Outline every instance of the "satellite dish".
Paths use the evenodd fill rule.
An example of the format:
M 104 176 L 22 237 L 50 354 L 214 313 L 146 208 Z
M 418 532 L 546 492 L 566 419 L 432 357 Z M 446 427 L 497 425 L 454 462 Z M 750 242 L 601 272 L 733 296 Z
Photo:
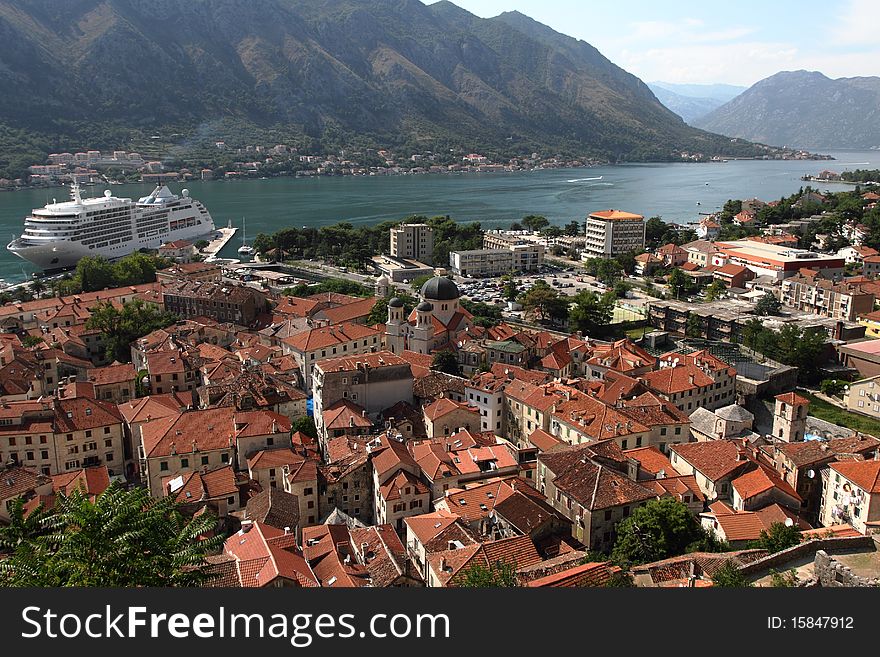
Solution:
M 103 194 L 105 198 L 110 198 L 112 194 L 112 192 L 108 189 L 109 190 L 105 190 Z
M 785 526 L 788 527 L 792 527 L 794 523 L 792 519 L 789 517 L 787 517 L 785 521 Z
M 815 477 L 815 471 L 812 469 L 811 469 L 806 473 L 808 478 L 812 478 L 811 479 Z
M 181 191 L 181 195 L 185 198 L 188 198 L 189 196 L 189 191 L 188 189 L 184 189 Z

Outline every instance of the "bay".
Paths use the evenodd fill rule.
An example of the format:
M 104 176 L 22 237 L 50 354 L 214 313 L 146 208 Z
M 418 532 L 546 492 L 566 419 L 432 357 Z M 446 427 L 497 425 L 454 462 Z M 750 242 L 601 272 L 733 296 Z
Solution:
M 273 232 L 284 227 L 321 226 L 345 220 L 358 225 L 399 219 L 410 214 L 448 215 L 459 221 L 479 221 L 486 227 L 504 227 L 528 214 L 544 214 L 553 224 L 562 225 L 595 211 L 614 208 L 681 223 L 696 222 L 702 213 L 717 211 L 728 199 L 756 197 L 768 201 L 792 194 L 805 184 L 799 177 L 826 169 L 839 172 L 861 168 L 880 168 L 880 151 L 832 152 L 833 161 L 758 161 L 746 160 L 711 163 L 676 163 L 632 164 L 572 169 L 548 169 L 525 172 L 400 175 L 396 176 L 247 179 L 234 181 L 194 181 L 172 185 L 175 192 L 185 187 L 208 207 L 218 228 L 231 220 L 238 227 L 246 217 L 248 241 L 261 232 Z M 0 233 L 7 241 L 21 232 L 24 217 L 32 209 L 69 196 L 65 187 L 0 193 Z M 0 277 L 12 283 L 30 274 L 35 268 L 4 250 L 0 250 Z M 149 194 L 153 185 L 135 184 L 110 187 L 114 195 L 135 198 Z M 241 242 L 237 235 L 220 254 L 233 259 Z M 840 190 L 853 188 L 846 184 L 812 183 L 821 189 Z M 85 187 L 86 195 L 101 195 L 105 186 Z

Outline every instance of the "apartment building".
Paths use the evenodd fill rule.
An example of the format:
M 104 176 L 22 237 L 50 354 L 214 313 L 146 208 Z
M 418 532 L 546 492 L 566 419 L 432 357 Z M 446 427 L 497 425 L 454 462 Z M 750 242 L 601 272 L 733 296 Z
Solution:
M 432 228 L 426 224 L 412 223 L 404 223 L 390 229 L 390 254 L 394 257 L 419 261 L 430 265 L 433 261 L 434 240 Z
M 535 271 L 543 265 L 544 259 L 544 245 L 522 240 L 505 240 L 494 234 L 488 243 L 493 245 L 481 249 L 449 252 L 449 269 L 457 275 L 478 277 L 487 276 L 496 276 L 511 272 Z
M 872 312 L 874 303 L 874 294 L 862 291 L 861 285 L 844 282 L 838 282 L 817 276 L 811 276 L 801 273 L 782 281 L 781 300 L 784 305 L 825 317 L 850 321 L 855 321 L 860 316 L 866 315 Z
M 328 358 L 357 355 L 378 351 L 382 348 L 382 335 L 373 328 L 351 322 L 344 322 L 337 325 L 313 328 L 283 339 L 281 345 L 284 354 L 293 356 L 297 363 L 304 383 L 304 390 L 311 390 L 313 369 L 316 362 Z
M 163 303 L 166 310 L 183 318 L 200 317 L 209 317 L 220 322 L 229 322 L 243 326 L 251 326 L 259 315 L 267 310 L 267 301 L 265 295 L 251 287 L 239 285 L 224 285 L 216 283 L 197 281 L 182 281 L 163 288 Z
M 588 216 L 586 222 L 586 242 L 582 257 L 585 259 L 593 257 L 602 257 L 609 258 L 634 251 L 640 251 L 644 249 L 645 241 L 645 218 L 641 215 L 613 209 L 593 213 Z

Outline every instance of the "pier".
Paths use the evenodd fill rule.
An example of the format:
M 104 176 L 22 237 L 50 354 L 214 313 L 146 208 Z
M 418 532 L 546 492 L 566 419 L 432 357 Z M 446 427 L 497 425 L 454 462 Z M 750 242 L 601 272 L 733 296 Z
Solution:
M 217 259 L 217 255 L 232 238 L 238 229 L 230 225 L 227 227 L 218 229 L 214 234 L 216 236 L 208 243 L 210 244 L 201 251 L 206 255 L 206 261 L 211 261 Z

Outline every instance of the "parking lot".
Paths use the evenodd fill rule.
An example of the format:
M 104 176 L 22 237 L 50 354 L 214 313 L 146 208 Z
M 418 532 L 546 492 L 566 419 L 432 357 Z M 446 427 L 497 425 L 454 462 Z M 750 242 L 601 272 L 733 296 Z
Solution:
M 602 294 L 608 290 L 607 286 L 586 274 L 579 268 L 569 268 L 515 276 L 518 292 L 522 293 L 532 288 L 537 281 L 542 280 L 561 294 L 573 296 L 584 290 Z M 454 277 L 463 296 L 474 302 L 480 302 L 505 308 L 503 314 L 512 318 L 520 317 L 521 313 L 516 310 L 508 312 L 506 301 L 503 296 L 503 283 L 500 277 L 474 278 Z M 632 321 L 643 317 L 643 306 L 649 298 L 641 290 L 634 288 L 629 293 L 627 299 L 618 301 L 619 307 L 615 309 L 615 321 Z

